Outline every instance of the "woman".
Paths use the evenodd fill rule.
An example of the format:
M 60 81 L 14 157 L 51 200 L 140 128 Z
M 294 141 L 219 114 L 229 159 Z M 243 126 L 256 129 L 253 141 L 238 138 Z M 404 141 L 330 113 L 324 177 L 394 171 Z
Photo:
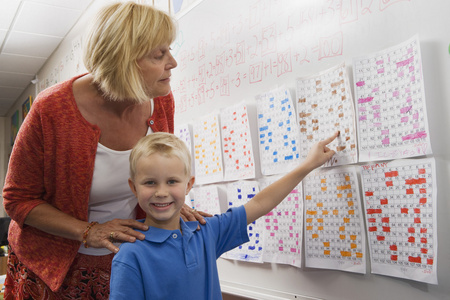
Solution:
M 88 35 L 84 58 L 89 74 L 81 75 L 43 91 L 37 98 L 18 135 L 11 157 L 3 194 L 5 210 L 12 219 L 9 234 L 10 251 L 5 289 L 5 299 L 107 299 L 109 294 L 109 277 L 112 257 L 118 250 L 117 242 L 132 242 L 145 236 L 133 229 L 146 230 L 145 226 L 135 220 L 144 216 L 137 208 L 137 201 L 128 186 L 128 156 L 132 148 L 141 137 L 158 131 L 173 132 L 174 103 L 170 85 L 171 70 L 178 66 L 169 49 L 177 31 L 170 17 L 149 6 L 129 2 L 109 5 L 100 11 Z M 196 218 L 204 222 L 201 215 L 185 206 L 184 215 L 188 219 Z

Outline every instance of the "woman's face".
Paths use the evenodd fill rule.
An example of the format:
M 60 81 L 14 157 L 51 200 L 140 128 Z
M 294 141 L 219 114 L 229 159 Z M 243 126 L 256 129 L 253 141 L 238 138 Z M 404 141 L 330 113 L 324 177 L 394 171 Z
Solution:
M 156 97 L 168 95 L 171 89 L 170 82 L 171 70 L 177 66 L 177 62 L 170 53 L 169 45 L 162 45 L 157 47 L 148 54 L 137 60 L 137 63 L 140 68 L 147 90 L 151 97 Z

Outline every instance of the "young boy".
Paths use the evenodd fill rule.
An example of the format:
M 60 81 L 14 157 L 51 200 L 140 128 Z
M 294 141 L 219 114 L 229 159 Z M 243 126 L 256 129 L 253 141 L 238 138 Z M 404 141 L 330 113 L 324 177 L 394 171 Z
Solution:
M 257 194 L 243 206 L 229 209 L 226 213 L 209 218 L 201 230 L 197 231 L 198 222 L 184 222 L 180 217 L 180 211 L 186 196 L 194 184 L 194 178 L 191 174 L 191 162 L 190 153 L 185 144 L 174 135 L 165 133 L 153 133 L 141 139 L 132 151 L 130 157 L 130 174 L 129 185 L 138 200 L 140 206 L 147 214 L 144 223 L 150 227 L 145 233 L 145 240 L 122 244 L 118 253 L 113 259 L 110 286 L 110 299 L 222 299 L 216 263 L 216 259 L 222 254 L 248 241 L 247 225 L 269 212 L 287 196 L 310 171 L 320 166 L 333 156 L 335 152 L 326 146 L 339 135 L 337 131 L 333 136 L 313 146 L 304 162 L 286 175 Z

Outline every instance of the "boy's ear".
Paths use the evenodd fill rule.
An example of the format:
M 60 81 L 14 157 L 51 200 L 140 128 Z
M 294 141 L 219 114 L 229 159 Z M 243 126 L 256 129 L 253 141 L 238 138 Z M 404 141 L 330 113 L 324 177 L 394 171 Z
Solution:
M 194 184 L 195 180 L 195 177 L 193 176 L 192 175 L 188 182 L 186 189 L 186 196 L 192 188 Z
M 128 181 L 129 186 L 134 195 L 137 197 L 137 194 L 135 185 L 131 178 L 129 178 Z

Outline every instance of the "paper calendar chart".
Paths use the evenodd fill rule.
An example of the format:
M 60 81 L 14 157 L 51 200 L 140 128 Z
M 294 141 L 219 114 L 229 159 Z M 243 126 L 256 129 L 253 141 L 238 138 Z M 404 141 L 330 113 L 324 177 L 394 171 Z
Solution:
M 195 166 L 196 184 L 205 184 L 223 181 L 222 151 L 220 133 L 219 120 L 218 115 L 213 113 L 198 120 L 193 124 L 194 147 L 194 158 Z
M 175 125 L 174 131 L 174 135 L 175 135 L 183 141 L 184 141 L 188 148 L 191 153 L 192 151 L 191 132 L 190 133 L 189 125 L 187 124 L 183 124 L 179 125 Z
M 303 202 L 302 185 L 300 184 L 293 189 L 287 197 L 268 214 L 259 219 L 263 222 L 265 233 L 265 239 L 263 257 L 264 262 L 287 264 L 297 267 L 301 267 L 302 234 L 303 230 Z M 260 183 L 262 189 L 274 182 L 277 178 L 264 178 Z
M 363 195 L 372 269 L 372 273 L 409 279 L 433 284 L 437 284 L 437 275 L 436 268 L 437 264 L 436 199 L 436 181 L 435 160 L 432 158 L 422 159 L 398 160 L 385 163 L 366 165 L 361 166 L 361 173 L 363 189 Z
M 331 136 L 336 131 L 340 130 L 340 136 L 329 144 L 329 148 L 335 150 L 336 154 L 328 162 L 324 164 L 325 167 L 355 163 L 357 162 L 357 144 L 354 105 L 345 64 L 341 64 L 330 69 L 313 76 L 297 79 L 297 118 L 300 129 L 301 158 L 305 159 L 312 145 Z
M 247 108 L 244 103 L 240 103 L 233 106 L 228 107 L 222 110 L 220 114 L 221 122 L 221 131 L 223 151 L 223 158 L 225 170 L 224 173 L 224 180 L 240 180 L 244 179 L 255 178 L 255 166 L 250 131 Z
M 222 257 L 230 259 L 261 263 L 263 253 L 264 237 L 263 222 L 259 219 L 248 225 L 247 230 L 250 241 L 237 247 L 230 251 L 224 253 Z M 259 186 L 257 181 L 238 181 L 227 184 L 227 192 L 228 208 L 244 205 L 259 192 Z
M 204 185 L 206 186 L 194 187 L 193 192 L 193 205 L 195 209 L 213 215 L 221 213 L 219 196 L 218 189 L 216 185 Z
M 357 176 L 355 167 L 340 167 L 321 169 L 310 174 L 303 180 L 305 215 L 305 265 L 309 267 L 331 269 L 360 273 L 366 273 L 365 240 L 364 223 Z
M 432 153 L 430 141 L 426 108 L 420 46 L 418 37 L 416 36 L 405 42 L 385 50 L 366 56 L 353 59 L 354 71 L 355 94 L 357 110 L 359 157 L 360 161 L 371 161 L 386 160 L 424 155 Z
M 299 150 L 299 131 L 296 123 L 295 112 L 290 92 L 287 88 L 282 87 L 260 95 L 256 96 L 257 106 L 257 112 L 259 143 L 261 169 L 262 175 L 271 175 L 285 173 L 290 170 L 296 165 L 300 158 Z

